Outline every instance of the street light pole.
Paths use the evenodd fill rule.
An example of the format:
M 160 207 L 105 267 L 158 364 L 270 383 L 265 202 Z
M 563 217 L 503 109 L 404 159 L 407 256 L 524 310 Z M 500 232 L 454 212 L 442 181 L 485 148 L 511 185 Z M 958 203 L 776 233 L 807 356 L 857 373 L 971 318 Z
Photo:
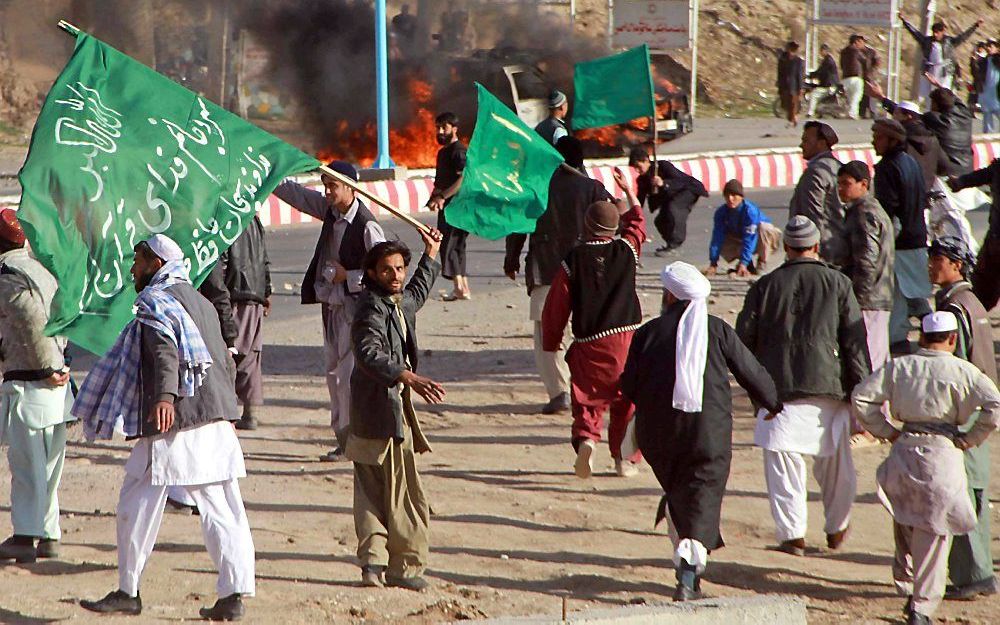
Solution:
M 396 167 L 390 156 L 389 148 L 388 89 L 386 0 L 375 0 L 375 41 L 377 129 L 377 138 L 378 152 L 373 166 L 377 169 L 388 169 Z

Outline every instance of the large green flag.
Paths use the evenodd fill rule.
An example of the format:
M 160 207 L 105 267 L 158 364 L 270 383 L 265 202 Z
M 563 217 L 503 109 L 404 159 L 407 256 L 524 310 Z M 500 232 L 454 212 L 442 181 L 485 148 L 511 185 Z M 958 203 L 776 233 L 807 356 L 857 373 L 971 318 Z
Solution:
M 59 285 L 46 333 L 62 334 L 95 354 L 105 353 L 132 315 L 135 292 L 129 272 L 136 243 L 160 232 L 172 237 L 183 249 L 193 282 L 200 285 L 223 251 L 244 231 L 269 194 L 286 175 L 317 168 L 320 162 L 175 83 L 102 42 L 81 32 L 77 37 L 74 54 L 50 90 L 34 129 L 27 160 L 18 177 L 24 191 L 18 213 L 36 258 L 55 276 Z
M 574 130 L 606 126 L 627 122 L 637 118 L 655 116 L 655 104 L 648 46 L 644 44 L 616 55 L 576 64 L 574 71 L 574 86 L 575 94 L 572 124 Z
M 478 111 L 476 123 L 467 154 L 467 162 L 460 191 L 446 208 L 445 215 L 449 224 L 484 238 L 494 240 L 515 233 L 529 233 L 534 231 L 536 220 L 546 211 L 549 182 L 554 171 L 563 160 L 562 156 L 546 141 L 523 122 L 507 107 L 477 82 L 478 96 Z

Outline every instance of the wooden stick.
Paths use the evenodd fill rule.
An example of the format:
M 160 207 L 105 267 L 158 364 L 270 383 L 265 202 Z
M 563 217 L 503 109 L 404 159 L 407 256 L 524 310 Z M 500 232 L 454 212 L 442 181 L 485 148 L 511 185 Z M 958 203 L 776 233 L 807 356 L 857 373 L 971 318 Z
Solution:
M 341 182 L 351 188 L 356 192 L 373 202 L 384 208 L 397 217 L 401 219 L 422 232 L 430 234 L 431 228 L 425 225 L 389 202 L 376 195 L 372 194 L 355 181 L 335 171 L 324 165 L 320 165 L 319 170 L 323 174 Z
M 562 610 L 562 618 L 561 620 L 565 623 L 568 619 L 568 599 L 566 595 L 562 595 L 562 605 L 561 603 Z

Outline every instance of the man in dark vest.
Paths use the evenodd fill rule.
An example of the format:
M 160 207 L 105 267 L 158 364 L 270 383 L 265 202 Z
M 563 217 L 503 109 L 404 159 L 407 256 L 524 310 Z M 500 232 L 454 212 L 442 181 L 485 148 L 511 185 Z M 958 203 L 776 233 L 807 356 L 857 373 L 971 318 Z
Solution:
M 561 138 L 570 135 L 565 121 L 568 111 L 568 100 L 566 95 L 562 91 L 555 90 L 550 93 L 548 100 L 549 116 L 536 125 L 535 131 L 552 144 L 556 145 Z
M 458 118 L 454 113 L 446 112 L 436 116 L 436 140 L 442 146 L 436 156 L 436 164 L 434 184 L 427 206 L 432 211 L 438 213 L 437 226 L 443 237 L 441 248 L 442 258 L 442 275 L 454 283 L 453 293 L 443 296 L 444 301 L 469 300 L 471 296 L 466 269 L 466 244 L 469 232 L 453 226 L 446 220 L 446 207 L 459 191 L 462 183 L 466 159 L 467 147 L 458 138 Z
M 567 322 L 571 315 L 574 340 L 566 355 L 571 375 L 571 394 L 573 418 L 572 443 L 577 453 L 575 472 L 578 477 L 590 478 L 593 468 L 592 457 L 603 428 L 603 413 L 610 411 L 609 446 L 619 477 L 631 477 L 637 473 L 638 454 L 630 458 L 622 458 L 622 442 L 633 411 L 632 403 L 621 395 L 619 381 L 632 336 L 641 322 L 641 310 L 636 288 L 636 272 L 641 246 L 646 234 L 642 209 L 632 194 L 624 174 L 616 168 L 614 175 L 619 187 L 628 196 L 616 204 L 606 201 L 595 202 L 587 210 L 584 222 L 584 241 L 569 252 L 553 279 L 542 315 L 543 350 L 553 353 L 560 347 Z
M 362 289 L 362 262 L 366 253 L 376 244 L 385 240 L 384 233 L 374 216 L 349 186 L 325 174 L 321 179 L 326 193 L 308 189 L 289 179 L 275 189 L 275 195 L 293 207 L 323 222 L 321 233 L 314 254 L 303 279 L 301 289 L 303 304 L 322 303 L 322 313 L 327 384 L 331 402 L 331 423 L 339 447 L 319 458 L 324 461 L 342 460 L 349 421 L 350 397 L 350 377 L 355 366 L 350 341 L 350 325 L 353 318 L 356 301 Z M 357 170 L 347 162 L 332 161 L 329 168 L 353 180 L 358 181 Z
M 929 250 L 929 280 L 940 287 L 935 296 L 936 310 L 953 312 L 958 320 L 958 337 L 954 355 L 972 363 L 996 384 L 998 376 L 994 353 L 992 332 L 988 314 L 974 293 L 968 279 L 976 259 L 962 239 L 946 235 L 934 241 Z M 946 599 L 972 599 L 979 595 L 992 595 L 998 592 L 991 553 L 989 494 L 990 453 L 988 441 L 978 446 L 967 449 L 964 453 L 969 492 L 978 520 L 976 528 L 969 533 L 954 536 L 948 564 L 951 583 L 946 590 Z M 978 414 L 962 427 L 963 432 L 969 430 L 976 422 Z
M 530 300 L 529 317 L 533 324 L 535 362 L 549 399 L 541 409 L 542 414 L 555 414 L 570 410 L 569 379 L 570 375 L 565 359 L 565 346 L 559 345 L 556 350 L 544 351 L 542 343 L 542 312 L 552 281 L 566 255 L 576 246 L 584 232 L 584 217 L 588 207 L 597 201 L 610 201 L 612 197 L 602 183 L 585 175 L 582 146 L 575 137 L 562 137 L 555 146 L 571 168 L 559 167 L 550 179 L 547 209 L 538 220 L 534 232 L 530 234 L 511 234 L 507 238 L 503 273 L 513 281 L 520 269 L 520 256 L 526 240 L 529 247 L 525 259 L 525 280 Z

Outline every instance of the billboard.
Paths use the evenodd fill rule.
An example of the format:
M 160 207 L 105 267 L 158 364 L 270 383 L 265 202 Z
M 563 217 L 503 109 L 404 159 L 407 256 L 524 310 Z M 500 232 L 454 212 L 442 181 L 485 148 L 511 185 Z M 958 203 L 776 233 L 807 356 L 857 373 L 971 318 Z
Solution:
M 897 10 L 897 0 L 819 0 L 818 14 L 812 23 L 829 25 L 872 26 L 888 28 L 892 26 Z
M 612 46 L 616 48 L 631 48 L 646 44 L 653 50 L 688 49 L 691 41 L 690 34 L 691 0 L 615 0 L 613 5 Z

